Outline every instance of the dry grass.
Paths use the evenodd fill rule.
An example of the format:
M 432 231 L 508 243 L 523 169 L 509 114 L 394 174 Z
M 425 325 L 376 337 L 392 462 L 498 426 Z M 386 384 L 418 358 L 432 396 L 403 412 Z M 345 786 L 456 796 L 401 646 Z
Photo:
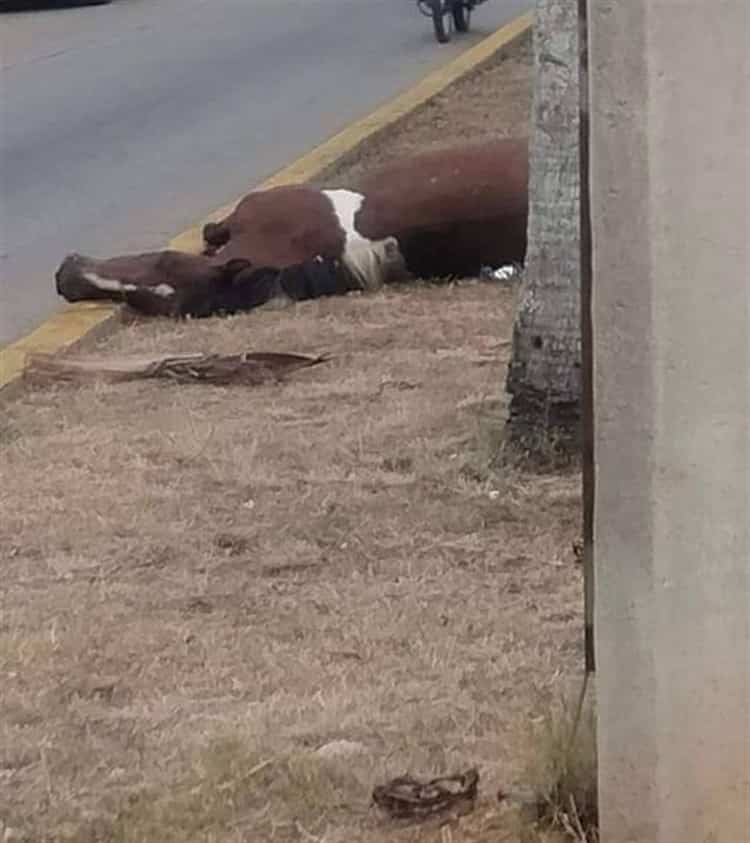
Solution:
M 7 824 L 33 840 L 304 840 L 305 832 L 328 841 L 382 840 L 391 826 L 367 810 L 371 785 L 407 770 L 423 776 L 480 764 L 485 800 L 471 823 L 498 823 L 492 789 L 522 779 L 526 719 L 543 711 L 537 694 L 554 689 L 581 664 L 580 574 L 570 547 L 579 530 L 578 477 L 483 472 L 504 405 L 501 390 L 513 302 L 507 290 L 467 283 L 310 303 L 283 314 L 258 313 L 221 322 L 131 327 L 112 339 L 110 349 L 148 350 L 169 336 L 171 349 L 204 346 L 226 351 L 253 339 L 257 347 L 331 351 L 336 359 L 289 384 L 249 390 L 139 383 L 32 391 L 8 410 L 3 448 L 0 539 L 5 552 L 0 658 L 3 718 L 0 754 Z M 310 752 L 340 738 L 362 744 L 356 756 L 324 763 Z M 256 764 L 268 758 L 272 764 L 242 783 Z M 392 839 L 436 839 L 405 830 Z
M 579 479 L 576 474 L 531 476 L 491 467 L 505 410 L 503 385 L 514 302 L 511 293 L 496 286 L 466 282 L 301 304 L 289 310 L 190 323 L 138 322 L 98 345 L 106 353 L 199 350 L 226 353 L 247 349 L 333 354 L 332 363 L 300 373 L 293 382 L 250 389 L 140 382 L 30 389 L 4 411 L 0 429 L 0 544 L 3 554 L 0 631 L 0 839 L 40 843 L 257 841 L 348 843 L 515 840 L 514 826 L 494 790 L 523 782 L 528 753 L 525 725 L 582 665 L 581 576 L 571 546 L 579 531 Z M 458 827 L 398 826 L 373 812 L 369 802 L 373 784 L 407 771 L 426 777 L 476 766 L 481 770 L 479 805 Z M 502 73 L 481 91 L 501 100 Z

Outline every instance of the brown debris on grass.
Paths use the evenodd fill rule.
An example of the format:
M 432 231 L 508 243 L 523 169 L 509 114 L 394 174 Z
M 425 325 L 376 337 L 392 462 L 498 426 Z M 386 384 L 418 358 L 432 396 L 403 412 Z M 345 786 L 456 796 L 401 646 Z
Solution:
M 478 793 L 479 773 L 474 767 L 463 773 L 435 778 L 425 782 L 408 775 L 400 776 L 384 784 L 376 786 L 373 791 L 373 802 L 393 817 L 399 819 L 420 820 L 453 811 L 462 814 L 472 810 Z
M 107 355 L 200 352 L 231 355 L 238 348 L 292 349 L 315 356 L 324 348 L 333 359 L 283 385 L 264 383 L 251 391 L 206 384 L 197 389 L 150 381 L 28 388 L 0 419 L 0 542 L 3 580 L 0 602 L 0 839 L 41 843 L 269 841 L 276 843 L 430 843 L 452 839 L 472 843 L 518 839 L 507 808 L 493 798 L 498 786 L 523 781 L 529 751 L 525 723 L 544 714 L 544 700 L 576 673 L 582 662 L 581 572 L 571 547 L 581 530 L 578 474 L 526 475 L 495 461 L 506 407 L 503 386 L 514 304 L 511 290 L 468 280 L 301 303 L 287 310 L 188 322 L 157 320 L 130 324 L 95 349 Z M 475 765 L 482 774 L 475 810 L 449 827 L 396 828 L 369 804 L 373 786 L 407 770 L 428 779 Z M 490 116 L 512 113 L 502 63 L 471 94 Z M 451 132 L 473 132 L 446 119 Z

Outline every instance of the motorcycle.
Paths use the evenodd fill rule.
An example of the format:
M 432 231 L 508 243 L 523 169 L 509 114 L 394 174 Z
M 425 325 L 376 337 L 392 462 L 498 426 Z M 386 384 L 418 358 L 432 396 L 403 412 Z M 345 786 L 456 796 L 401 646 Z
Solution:
M 472 12 L 475 7 L 487 1 L 485 0 L 417 0 L 417 7 L 422 14 L 432 19 L 435 36 L 439 43 L 449 43 L 453 31 L 461 33 L 468 31 Z

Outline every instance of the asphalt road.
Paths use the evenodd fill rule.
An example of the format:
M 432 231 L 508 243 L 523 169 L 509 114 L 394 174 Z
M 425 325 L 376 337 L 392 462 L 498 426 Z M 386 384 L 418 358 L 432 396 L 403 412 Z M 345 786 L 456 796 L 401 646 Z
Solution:
M 117 0 L 109 6 L 0 13 L 0 346 L 23 335 L 61 306 L 53 287 L 53 273 L 62 256 L 74 250 L 99 256 L 160 247 L 170 238 L 402 90 L 529 7 L 532 0 L 492 0 L 475 11 L 471 34 L 442 47 L 433 40 L 430 20 L 419 15 L 414 0 Z

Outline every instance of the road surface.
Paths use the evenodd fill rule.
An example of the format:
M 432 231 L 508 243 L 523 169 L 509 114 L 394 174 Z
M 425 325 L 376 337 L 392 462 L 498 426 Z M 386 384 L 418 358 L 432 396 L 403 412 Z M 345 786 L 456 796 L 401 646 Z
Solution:
M 413 0 L 117 0 L 109 6 L 0 13 L 0 346 L 31 330 L 62 304 L 53 290 L 53 273 L 62 256 L 73 250 L 99 255 L 161 247 L 171 237 L 419 79 L 529 7 L 532 0 L 492 0 L 475 12 L 471 34 L 442 47 L 433 40 L 430 20 L 419 15 Z

